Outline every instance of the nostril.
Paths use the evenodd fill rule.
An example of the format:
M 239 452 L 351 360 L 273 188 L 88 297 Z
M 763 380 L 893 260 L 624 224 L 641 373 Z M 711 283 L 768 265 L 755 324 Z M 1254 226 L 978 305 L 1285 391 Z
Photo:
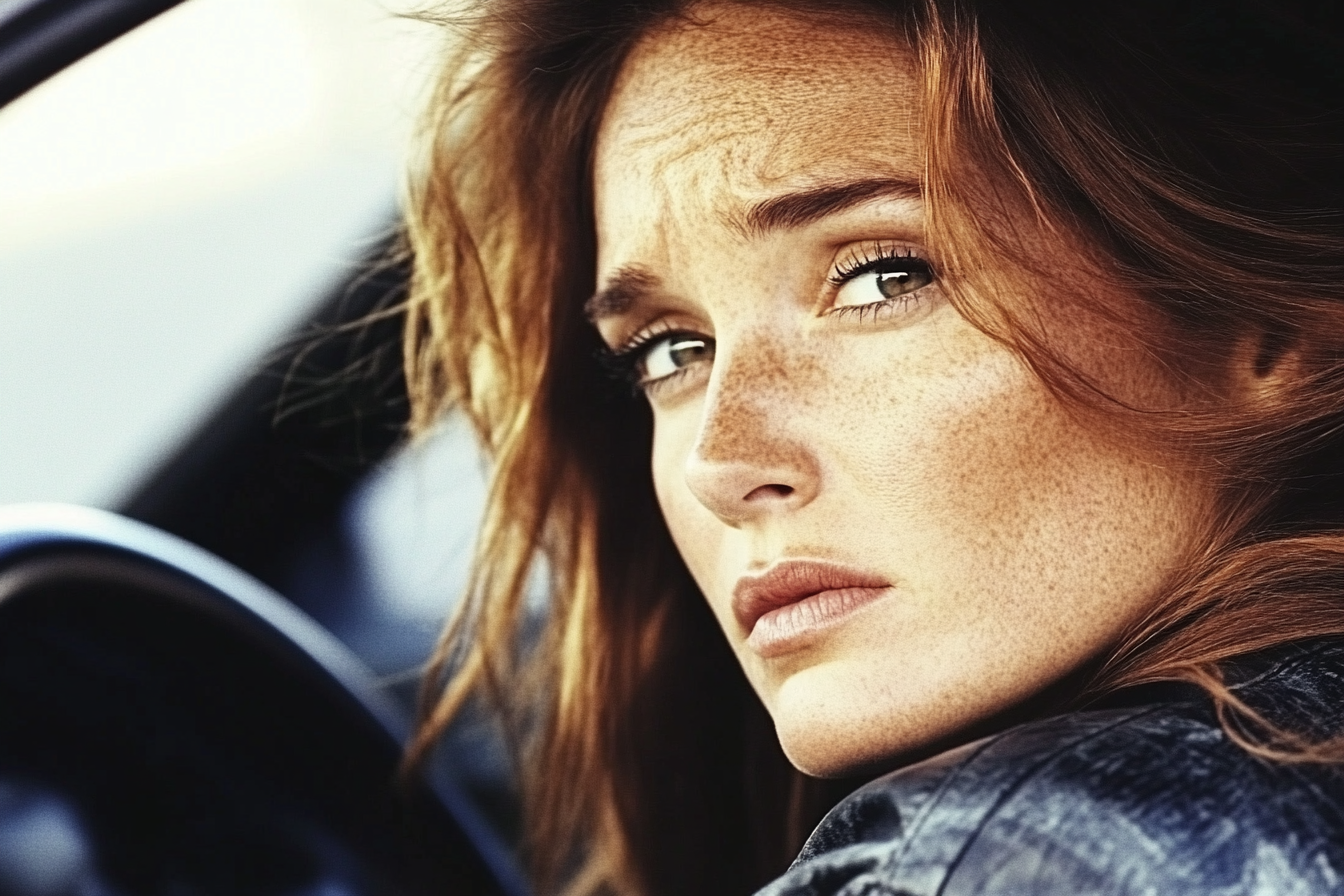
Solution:
M 750 501 L 758 498 L 786 498 L 793 494 L 795 488 L 782 484 L 769 484 L 760 486 L 753 490 L 746 496 L 746 500 Z

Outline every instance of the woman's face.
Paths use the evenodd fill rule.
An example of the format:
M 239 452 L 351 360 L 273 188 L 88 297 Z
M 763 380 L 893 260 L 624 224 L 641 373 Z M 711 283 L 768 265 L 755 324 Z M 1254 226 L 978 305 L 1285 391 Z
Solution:
M 626 64 L 600 130 L 595 167 L 599 283 L 588 310 L 609 346 L 625 355 L 644 382 L 655 420 L 652 467 L 658 498 L 675 542 L 772 717 L 786 752 L 803 771 L 828 776 L 879 764 L 947 740 L 1032 696 L 1097 654 L 1150 607 L 1165 579 L 1193 547 L 1210 503 L 1208 486 L 1175 460 L 1105 432 L 1054 398 L 1016 355 L 967 322 L 945 298 L 938 277 L 938 245 L 927 245 L 919 190 L 921 115 L 912 54 L 874 30 L 757 5 L 713 4 L 644 38 Z M 1018 292 L 993 297 L 1002 307 L 1041 314 L 1058 351 L 1114 395 L 1142 405 L 1171 405 L 1175 392 L 1135 340 L 1080 308 L 1136 300 L 1090 278 L 1058 237 L 1037 242 L 1055 287 L 1079 298 L 1067 308 L 1044 306 L 1024 273 Z M 997 282 L 1016 282 L 1011 258 L 986 258 Z

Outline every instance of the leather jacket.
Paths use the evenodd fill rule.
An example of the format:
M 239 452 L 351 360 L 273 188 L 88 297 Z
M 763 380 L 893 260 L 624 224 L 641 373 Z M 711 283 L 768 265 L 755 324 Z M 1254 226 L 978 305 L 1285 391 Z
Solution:
M 1080 711 L 1021 725 L 879 778 L 840 803 L 815 830 L 787 874 L 759 892 L 759 896 L 1059 896 L 1252 896 L 1301 896 L 1344 893 L 1344 765 L 1266 762 L 1229 740 L 1203 693 L 1180 687 L 1157 702 Z M 1237 669 L 1231 677 L 1239 696 L 1276 723 L 1321 738 L 1344 731 L 1344 642 L 1318 642 L 1285 648 Z

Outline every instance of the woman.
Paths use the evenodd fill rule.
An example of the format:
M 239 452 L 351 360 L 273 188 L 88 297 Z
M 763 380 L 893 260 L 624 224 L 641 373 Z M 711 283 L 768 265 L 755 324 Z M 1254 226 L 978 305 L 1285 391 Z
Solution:
M 408 213 L 415 268 L 407 362 L 421 428 L 451 405 L 469 413 L 496 466 L 471 594 L 440 647 L 417 752 L 423 753 L 473 693 L 497 704 L 522 754 L 530 852 L 543 892 L 742 893 L 781 874 L 812 823 L 857 781 L 900 768 L 839 805 L 771 893 L 1325 892 L 1344 877 L 1344 795 L 1330 765 L 1340 759 L 1344 554 L 1339 451 L 1344 415 L 1344 297 L 1340 291 L 1339 69 L 1322 9 L 1308 5 L 1110 3 L 1087 12 L 1043 2 L 533 2 L 496 2 L 458 21 L 469 33 L 434 102 Z M 522 649 L 526 583 L 544 557 L 555 595 L 538 642 Z

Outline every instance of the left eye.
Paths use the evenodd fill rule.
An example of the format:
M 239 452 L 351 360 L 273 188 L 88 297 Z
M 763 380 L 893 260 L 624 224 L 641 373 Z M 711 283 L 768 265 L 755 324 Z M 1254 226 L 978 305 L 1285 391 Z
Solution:
M 714 340 L 691 333 L 675 332 L 650 342 L 645 348 L 637 366 L 640 382 L 647 385 L 666 378 L 691 364 L 702 361 L 712 361 L 714 354 Z
M 836 278 L 841 285 L 834 303 L 835 307 L 868 305 L 908 295 L 932 283 L 935 279 L 929 264 L 921 259 L 911 256 L 878 259 L 861 265 L 855 269 Z

